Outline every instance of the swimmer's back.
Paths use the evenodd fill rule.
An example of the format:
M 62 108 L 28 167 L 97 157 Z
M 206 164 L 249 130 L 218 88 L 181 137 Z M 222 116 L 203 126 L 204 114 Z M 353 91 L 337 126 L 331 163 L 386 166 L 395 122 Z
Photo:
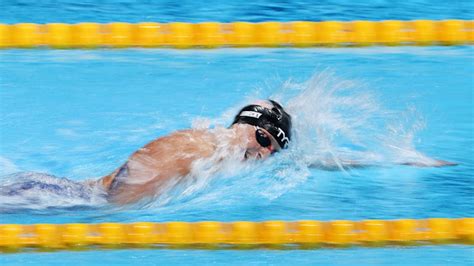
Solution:
M 183 130 L 157 139 L 149 143 L 131 155 L 126 163 L 107 176 L 103 177 L 100 181 L 107 192 L 111 201 L 119 203 L 127 203 L 135 201 L 143 197 L 151 196 L 159 191 L 160 187 L 166 183 L 170 178 L 179 178 L 187 175 L 190 171 L 191 165 L 195 160 L 212 156 L 216 148 L 216 138 L 214 134 L 206 130 Z

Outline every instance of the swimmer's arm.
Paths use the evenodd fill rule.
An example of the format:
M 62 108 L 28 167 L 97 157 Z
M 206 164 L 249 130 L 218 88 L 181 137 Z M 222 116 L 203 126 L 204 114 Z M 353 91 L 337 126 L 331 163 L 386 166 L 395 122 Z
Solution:
M 441 167 L 452 166 L 456 166 L 459 164 L 457 163 L 441 160 L 433 160 L 433 162 L 411 162 L 399 163 L 400 165 L 404 165 L 420 167 Z
M 328 171 L 336 171 L 345 169 L 366 168 L 377 166 L 374 164 L 365 163 L 351 160 L 331 161 L 333 160 L 329 161 L 322 161 L 314 162 L 310 163 L 308 167 L 313 168 L 315 168 Z
M 324 162 L 314 162 L 309 165 L 310 168 L 316 168 L 324 170 L 333 171 L 345 169 L 365 168 L 383 166 L 379 164 L 373 164 L 361 162 L 350 160 L 344 160 L 339 162 L 330 162 L 332 163 Z M 434 160 L 430 162 L 409 162 L 395 163 L 398 165 L 402 165 L 420 167 L 443 167 L 454 166 L 458 165 L 457 163 L 441 160 Z

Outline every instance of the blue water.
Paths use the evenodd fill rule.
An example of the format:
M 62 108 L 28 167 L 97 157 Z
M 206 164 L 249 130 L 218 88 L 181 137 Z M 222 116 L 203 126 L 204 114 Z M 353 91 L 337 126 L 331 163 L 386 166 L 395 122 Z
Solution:
M 474 2 L 469 0 L 456 0 L 452 1 L 430 0 L 393 1 L 387 0 L 370 0 L 364 1 L 334 0 L 316 1 L 312 0 L 280 1 L 259 0 L 253 1 L 241 1 L 237 0 L 225 1 L 213 0 L 202 3 L 198 1 L 132 0 L 86 0 L 81 1 L 69 0 L 45 0 L 41 1 L 27 0 L 1 0 L 0 22 L 5 23 L 31 22 L 36 23 L 66 22 L 71 23 L 88 21 L 96 22 L 124 21 L 129 22 L 152 21 L 162 22 L 179 21 L 192 22 L 215 21 L 225 22 L 236 21 L 250 21 L 255 22 L 271 20 L 278 21 L 306 20 L 311 21 L 334 20 L 382 20 L 391 19 L 400 20 L 423 19 L 474 19 Z
M 254 98 L 274 97 L 290 108 L 295 119 L 296 138 L 289 150 L 239 173 L 224 173 L 208 179 L 189 195 L 176 194 L 148 205 L 117 209 L 83 196 L 73 183 L 44 176 L 42 180 L 69 185 L 74 193 L 68 195 L 42 190 L 31 190 L 27 200 L 21 197 L 2 197 L 0 204 L 0 223 L 36 223 L 166 221 L 304 219 L 330 220 L 339 219 L 381 219 L 474 216 L 474 167 L 473 48 L 469 46 L 453 47 L 409 47 L 322 49 L 245 49 L 189 50 L 126 49 L 122 50 L 0 50 L 0 174 L 3 184 L 15 181 L 21 171 L 35 171 L 68 178 L 75 182 L 108 174 L 127 159 L 131 153 L 153 139 L 179 129 L 206 125 L 228 125 L 234 112 L 243 104 Z M 369 4 L 329 1 L 315 4 L 260 1 L 244 5 L 231 2 L 210 4 L 204 7 L 192 2 L 170 3 L 149 1 L 137 5 L 127 1 L 80 4 L 70 1 L 4 1 L 0 21 L 6 23 L 24 22 L 143 21 L 324 20 L 449 18 L 472 19 L 472 2 L 405 1 L 396 5 L 389 1 L 373 1 Z M 81 265 L 128 264 L 215 264 L 286 265 L 291 263 L 307 265 L 321 264 L 348 265 L 472 265 L 474 261 L 473 248 L 468 245 L 439 246 L 371 249 L 363 248 L 278 251 L 133 250 L 8 254 L 0 255 L 0 265 L 25 265 L 29 263 L 53 265 L 71 262 Z M 328 155 L 349 156 L 377 166 L 347 171 L 329 171 L 308 167 L 308 160 L 317 161 Z M 424 161 L 434 158 L 457 162 L 458 166 L 443 168 L 420 168 L 396 165 L 404 161 Z
M 38 171 L 78 180 L 105 175 L 126 160 L 129 154 L 156 137 L 178 129 L 189 128 L 197 120 L 205 118 L 225 124 L 231 121 L 224 114 L 237 108 L 247 99 L 278 95 L 286 80 L 292 79 L 297 84 L 309 79 L 316 73 L 340 82 L 351 81 L 357 85 L 350 91 L 335 96 L 335 100 L 345 95 L 372 93 L 380 111 L 385 112 L 368 118 L 388 120 L 403 120 L 404 130 L 408 132 L 415 121 L 423 120 L 424 129 L 415 132 L 412 143 L 418 151 L 431 157 L 457 162 L 459 166 L 444 168 L 421 168 L 391 165 L 355 170 L 349 172 L 306 169 L 285 165 L 285 152 L 270 160 L 273 165 L 258 166 L 254 175 L 243 174 L 216 178 L 190 196 L 144 208 L 130 208 L 118 211 L 110 208 L 68 208 L 77 201 L 67 202 L 65 210 L 47 201 L 55 198 L 46 193 L 42 205 L 29 204 L 30 210 L 4 212 L 2 223 L 51 223 L 116 221 L 120 222 L 184 220 L 188 221 L 209 220 L 230 221 L 234 220 L 303 219 L 333 220 L 338 219 L 380 219 L 473 216 L 473 134 L 473 78 L 472 47 L 400 47 L 396 48 L 333 49 L 228 49 L 203 51 L 185 50 L 101 50 L 79 51 L 35 50 L 1 50 L 2 98 L 1 143 L 2 173 L 10 180 L 9 174 L 24 171 Z M 416 252 L 428 262 L 441 263 L 450 254 L 456 254 L 454 262 L 472 261 L 472 249 L 468 247 L 450 246 L 403 249 L 357 249 L 346 251 L 280 251 L 251 251 L 264 261 L 276 263 L 269 254 L 295 254 L 303 262 L 309 263 L 319 259 L 324 261 L 329 254 L 341 253 L 349 259 L 341 261 L 335 260 L 335 264 L 350 264 L 351 255 L 366 256 L 370 260 L 386 262 L 385 255 Z M 150 261 L 157 256 L 169 258 L 165 262 L 182 261 L 182 254 L 204 254 L 200 259 L 222 261 L 233 252 L 175 251 L 116 251 L 127 256 L 116 260 L 111 252 L 71 253 L 71 257 L 94 257 L 100 254 L 112 262 L 133 261 L 137 255 L 141 261 Z M 375 125 L 366 120 L 360 129 L 354 128 L 354 133 L 372 134 L 365 126 L 386 135 L 385 130 L 371 127 Z M 255 262 L 254 257 L 244 252 L 235 252 L 245 262 Z M 33 255 L 9 255 L 1 259 L 12 261 Z M 441 250 L 446 256 L 431 256 L 432 250 Z M 280 175 L 280 167 L 291 169 L 288 175 Z M 407 140 L 401 130 L 394 139 Z M 282 92 L 289 97 L 300 91 Z M 407 261 L 399 259 L 392 262 L 401 265 Z M 302 154 L 318 148 L 315 144 Z M 321 104 L 315 99 L 314 108 Z M 330 82 L 326 86 L 336 86 Z

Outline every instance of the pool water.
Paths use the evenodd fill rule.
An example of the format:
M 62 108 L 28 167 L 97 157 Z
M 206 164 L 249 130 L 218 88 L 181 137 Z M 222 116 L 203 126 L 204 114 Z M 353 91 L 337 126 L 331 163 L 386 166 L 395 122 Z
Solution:
M 103 202 L 74 197 L 60 200 L 52 193 L 37 191 L 26 200 L 20 197 L 0 197 L 0 223 L 96 223 L 101 222 L 235 220 L 290 220 L 381 219 L 473 216 L 474 125 L 473 121 L 474 55 L 472 46 L 449 47 L 378 47 L 354 48 L 171 50 L 156 49 L 38 50 L 0 50 L 0 174 L 3 184 L 14 181 L 20 171 L 42 172 L 77 181 L 106 175 L 126 160 L 131 153 L 155 138 L 183 128 L 228 126 L 238 108 L 254 99 L 272 97 L 286 105 L 295 120 L 295 139 L 290 148 L 265 162 L 247 165 L 236 171 L 230 168 L 191 185 L 192 191 L 177 190 L 148 204 L 118 208 L 107 206 Z M 1 265 L 35 264 L 62 265 L 70 261 L 83 265 L 124 264 L 260 264 L 411 265 L 468 265 L 474 262 L 472 246 L 448 245 L 417 247 L 324 249 L 318 250 L 117 250 L 74 252 L 5 254 L 0 256 Z M 146 3 L 119 18 L 107 11 L 111 5 L 80 5 L 64 1 L 55 1 L 66 8 L 55 16 L 50 16 L 49 5 L 22 1 L 7 4 L 6 10 L 18 10 L 5 16 L 2 22 L 51 22 L 50 19 L 63 22 L 85 21 L 97 14 L 97 21 L 180 20 L 179 16 L 150 13 Z M 424 1 L 414 1 L 384 13 L 392 5 L 387 1 L 374 1 L 379 7 L 356 5 L 355 10 L 367 10 L 367 19 L 404 18 L 469 18 L 469 2 L 438 3 L 417 14 L 413 11 L 426 5 Z M 290 4 L 277 3 L 284 11 L 262 8 L 255 17 L 236 11 L 235 3 L 210 5 L 210 18 L 225 21 L 244 19 L 254 21 L 276 19 L 282 11 L 286 20 L 307 19 L 300 11 L 288 11 Z M 337 162 L 345 158 L 355 159 L 373 166 L 360 169 L 323 170 L 312 165 L 330 160 Z M 431 162 L 432 158 L 456 162 L 457 166 L 442 168 L 420 168 L 398 165 L 405 162 Z M 342 1 L 331 14 L 316 12 L 318 19 L 359 19 L 361 11 L 349 16 Z M 201 21 L 206 11 L 197 11 L 189 16 L 189 21 Z M 127 0 L 113 7 L 126 9 Z M 23 4 L 38 12 L 28 13 Z M 189 10 L 191 4 L 183 4 L 182 9 Z
M 365 136 L 377 132 L 385 138 L 408 142 L 419 152 L 431 157 L 457 162 L 458 166 L 443 168 L 420 168 L 385 164 L 368 155 L 362 159 L 378 161 L 383 166 L 347 171 L 329 171 L 298 166 L 306 160 L 297 154 L 316 157 L 321 146 L 318 139 L 301 151 L 301 144 L 254 168 L 254 175 L 247 172 L 214 177 L 190 195 L 156 202 L 150 206 L 124 209 L 75 207 L 76 199 L 58 206 L 46 192 L 36 203 L 24 203 L 26 209 L 6 208 L 8 199 L 3 198 L 2 223 L 34 223 L 163 221 L 178 220 L 191 221 L 208 220 L 231 221 L 235 220 L 306 219 L 328 220 L 341 219 L 380 219 L 472 216 L 473 128 L 472 89 L 472 47 L 422 47 L 416 48 L 312 49 L 229 49 L 202 51 L 186 50 L 97 50 L 93 51 L 9 50 L 1 51 L 2 63 L 2 146 L 2 174 L 7 181 L 13 179 L 10 174 L 25 171 L 44 172 L 77 180 L 106 175 L 126 160 L 129 154 L 156 137 L 172 131 L 207 123 L 224 125 L 230 122 L 229 115 L 248 99 L 287 96 L 285 103 L 297 102 L 301 107 L 322 112 L 317 106 L 346 96 L 362 119 L 360 127 L 350 128 L 365 148 L 383 156 L 382 147 L 373 146 Z M 460 261 L 472 260 L 472 248 L 463 246 L 445 246 L 402 249 L 352 249 L 344 251 L 267 251 L 235 252 L 250 264 L 255 256 L 295 256 L 308 263 L 331 254 L 361 254 L 387 262 L 393 260 L 382 255 L 388 253 L 403 254 L 417 251 L 424 260 L 436 262 L 446 257 L 429 256 L 434 251 L 458 254 Z M 73 257 L 102 256 L 115 263 L 143 255 L 143 262 L 156 256 L 169 258 L 165 262 L 180 261 L 182 254 L 204 254 L 202 260 L 224 258 L 233 251 L 144 251 L 129 251 L 71 253 Z M 315 88 L 303 83 L 311 77 L 328 88 Z M 341 83 L 352 88 L 331 95 L 327 90 L 337 88 Z M 371 108 L 360 107 L 357 99 L 368 96 Z M 8 261 L 35 255 L 20 254 L 1 257 Z M 305 105 L 298 101 L 302 94 L 315 102 Z M 385 133 L 388 126 L 396 128 L 401 120 L 402 126 L 392 134 Z M 353 157 L 361 149 L 351 141 Z M 290 154 L 299 161 L 295 165 L 288 162 Z M 337 137 L 329 150 L 338 151 Z M 116 260 L 114 253 L 129 254 Z M 413 158 L 402 152 L 397 158 Z M 425 129 L 412 130 L 421 122 Z M 296 130 L 303 132 L 308 129 L 299 128 L 295 117 Z M 345 137 L 340 130 L 334 129 L 341 139 Z M 302 119 L 309 119 L 301 114 L 295 114 Z
M 458 19 L 473 19 L 474 2 L 467 0 L 445 1 L 437 0 L 415 0 L 394 2 L 389 0 L 369 0 L 356 2 L 348 0 L 331 0 L 321 1 L 305 0 L 289 1 L 279 0 L 275 1 L 263 0 L 244 2 L 237 0 L 222 1 L 216 0 L 208 1 L 204 4 L 195 1 L 137 0 L 84 0 L 80 1 L 70 0 L 46 0 L 42 1 L 26 0 L 3 0 L 4 5 L 0 12 L 1 22 L 6 23 L 32 22 L 39 23 L 63 22 L 74 23 L 88 21 L 101 22 L 105 23 L 112 21 L 138 22 L 145 21 L 170 22 L 181 21 L 192 22 L 215 21 L 223 22 L 240 21 L 248 21 L 255 22 L 272 20 L 273 21 L 284 21 L 307 20 L 312 21 L 335 20 L 398 20 L 429 19 L 436 20 L 453 18 Z

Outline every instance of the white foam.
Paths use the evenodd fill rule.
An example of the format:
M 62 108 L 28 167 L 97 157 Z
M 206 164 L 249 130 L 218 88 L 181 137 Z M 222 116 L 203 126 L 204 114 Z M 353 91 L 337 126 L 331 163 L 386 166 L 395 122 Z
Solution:
M 282 103 L 293 117 L 293 138 L 289 149 L 264 162 L 251 162 L 239 167 L 239 171 L 233 171 L 235 166 L 211 160 L 206 163 L 221 164 L 207 169 L 198 167 L 194 169 L 195 185 L 188 184 L 188 188 L 181 192 L 187 195 L 196 194 L 205 190 L 208 183 L 218 178 L 233 179 L 231 192 L 224 187 L 217 188 L 227 192 L 223 194 L 213 191 L 208 193 L 229 197 L 229 194 L 239 194 L 238 190 L 246 190 L 271 200 L 277 198 L 305 181 L 310 174 L 310 168 L 315 167 L 346 171 L 351 167 L 365 165 L 371 166 L 378 165 L 382 166 L 409 163 L 431 163 L 435 161 L 416 149 L 414 142 L 416 133 L 422 129 L 424 123 L 421 115 L 414 115 L 417 109 L 411 108 L 403 112 L 397 112 L 384 108 L 374 92 L 363 83 L 339 78 L 330 71 L 323 71 L 313 76 L 307 81 L 300 83 L 290 80 L 283 82 L 280 88 L 274 88 L 275 93 L 270 97 Z M 200 118 L 192 124 L 201 129 L 200 121 L 206 121 L 206 126 L 229 125 L 236 112 L 244 105 L 255 101 L 263 97 L 254 94 L 235 106 L 231 107 L 219 117 L 209 120 Z M 401 119 L 401 117 L 411 117 L 411 119 Z
M 279 88 L 271 88 L 277 92 L 269 97 L 280 102 L 293 117 L 293 136 L 289 149 L 275 155 L 265 161 L 242 161 L 243 151 L 230 145 L 228 131 L 223 128 L 230 124 L 234 116 L 241 107 L 262 98 L 265 90 L 257 90 L 237 104 L 231 107 L 218 117 L 210 118 L 197 117 L 192 122 L 193 128 L 214 130 L 219 137 L 217 152 L 209 158 L 198 160 L 193 163 L 191 173 L 187 176 L 174 178 L 158 191 L 154 198 L 138 203 L 132 207 L 145 208 L 160 208 L 170 204 L 175 208 L 186 208 L 195 204 L 210 204 L 224 200 L 235 203 L 243 198 L 251 196 L 273 200 L 306 181 L 311 174 L 311 167 L 337 169 L 345 171 L 356 164 L 369 165 L 388 165 L 408 163 L 430 164 L 436 162 L 415 148 L 416 134 L 425 126 L 422 118 L 415 108 L 410 108 L 404 112 L 396 112 L 383 107 L 373 91 L 378 88 L 369 89 L 365 84 L 340 78 L 330 71 L 322 71 L 304 82 L 284 81 Z M 25 191 L 21 197 L 8 197 L 4 195 L 0 197 L 2 204 L 35 206 L 46 209 L 48 206 L 99 205 L 106 203 L 102 192 L 90 188 L 88 197 L 72 194 L 68 198 L 54 193 L 46 193 L 36 189 Z M 6 158 L 0 157 L 2 174 L 16 172 L 18 169 L 14 163 Z M 60 185 L 75 185 L 48 177 L 37 177 L 44 181 Z M 145 176 L 129 182 L 149 182 L 149 177 Z M 68 135 L 69 131 L 62 131 L 63 135 Z
M 77 206 L 97 207 L 107 203 L 103 192 L 100 186 L 95 186 L 93 182 L 75 182 L 64 178 L 60 178 L 43 173 L 23 172 L 3 177 L 0 189 L 0 211 L 6 211 L 28 209 L 38 210 L 52 208 L 65 208 Z

